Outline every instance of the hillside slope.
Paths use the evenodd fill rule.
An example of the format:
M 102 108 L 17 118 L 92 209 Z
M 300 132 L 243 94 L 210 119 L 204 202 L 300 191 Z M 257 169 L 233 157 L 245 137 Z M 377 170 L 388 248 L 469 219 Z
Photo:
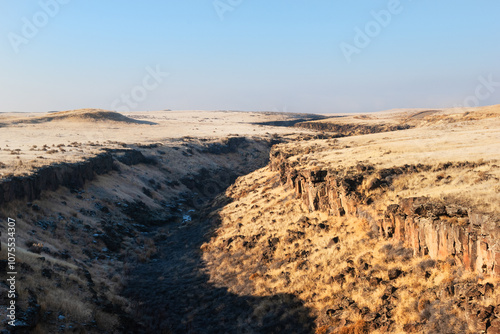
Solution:
M 0 219 L 16 218 L 18 280 L 17 313 L 19 322 L 16 330 L 3 324 L 11 332 L 170 333 L 284 333 L 405 333 L 500 333 L 500 218 L 500 119 L 496 106 L 467 111 L 405 110 L 354 116 L 354 121 L 340 116 L 329 120 L 336 132 L 317 132 L 293 126 L 304 115 L 266 113 L 212 112 L 174 112 L 128 113 L 125 118 L 152 121 L 155 125 L 106 121 L 75 122 L 61 119 L 55 131 L 52 122 L 13 123 L 0 136 L 4 139 L 0 156 Z M 6 224 L 1 224 L 3 259 L 6 255 Z M 3 297 L 10 286 L 0 283 Z M 7 309 L 2 306 L 0 313 L 5 320 Z M 20 115 L 5 115 L 4 122 Z
M 500 307 L 498 278 L 500 274 L 500 209 L 500 169 L 498 160 L 500 149 L 500 118 L 489 115 L 470 120 L 464 113 L 442 123 L 433 112 L 423 124 L 408 130 L 276 145 L 272 150 L 270 166 L 239 179 L 224 195 L 232 202 L 212 214 L 221 221 L 212 239 L 201 246 L 212 283 L 238 295 L 267 296 L 283 293 L 295 295 L 314 313 L 316 333 L 383 333 L 387 332 L 454 333 L 500 332 L 500 321 L 497 317 Z

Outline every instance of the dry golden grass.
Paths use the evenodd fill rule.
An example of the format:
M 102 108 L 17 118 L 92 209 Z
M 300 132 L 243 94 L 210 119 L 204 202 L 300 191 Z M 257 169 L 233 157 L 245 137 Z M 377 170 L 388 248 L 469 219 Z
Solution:
M 445 299 L 440 299 L 439 294 L 446 285 L 477 280 L 474 274 L 466 273 L 455 264 L 412 256 L 412 251 L 374 237 L 370 224 L 366 221 L 354 218 L 331 217 L 321 212 L 310 212 L 300 199 L 296 199 L 292 190 L 282 186 L 276 186 L 279 176 L 265 168 L 237 180 L 226 194 L 235 200 L 220 210 L 221 224 L 211 241 L 202 246 L 203 254 L 213 284 L 219 287 L 226 287 L 230 292 L 241 295 L 269 296 L 281 293 L 289 293 L 297 296 L 316 314 L 316 333 L 368 333 L 367 325 L 358 310 L 365 308 L 374 313 L 383 305 L 387 288 L 393 287 L 396 300 L 392 301 L 392 320 L 396 323 L 390 329 L 394 332 L 403 332 L 403 325 L 426 321 L 432 327 L 440 319 L 454 328 L 463 328 L 467 324 L 462 311 L 455 309 L 451 310 Z M 334 318 L 327 317 L 327 311 L 336 305 L 337 301 L 346 297 L 353 301 L 357 307 L 350 307 Z M 400 269 L 404 274 L 393 280 L 388 279 L 388 271 L 394 268 Z M 352 322 L 344 325 L 338 319 L 345 319 Z M 444 313 L 446 309 L 450 309 L 446 319 Z M 441 316 L 430 316 L 429 311 L 434 313 Z M 379 278 L 375 285 L 371 280 Z M 342 279 L 336 278 L 343 273 Z
M 332 217 L 320 212 L 311 212 L 291 189 L 280 186 L 277 175 L 265 168 L 237 180 L 226 194 L 235 201 L 210 216 L 220 215 L 222 222 L 214 238 L 201 247 L 212 283 L 238 295 L 270 296 L 282 293 L 293 294 L 315 312 L 317 332 L 365 333 L 371 324 L 361 314 L 362 308 L 374 313 L 383 305 L 388 288 L 395 289 L 391 317 L 397 324 L 390 330 L 401 333 L 405 324 L 427 320 L 426 332 L 440 332 L 441 326 L 464 329 L 463 312 L 439 296 L 444 285 L 478 281 L 477 277 L 448 262 L 436 262 L 426 258 L 413 258 L 402 247 L 374 238 L 373 227 L 366 220 Z M 500 200 L 498 153 L 500 149 L 500 123 L 495 107 L 491 110 L 431 112 L 416 111 L 366 116 L 356 115 L 353 122 L 374 124 L 384 122 L 395 124 L 403 120 L 420 127 L 415 129 L 330 140 L 320 140 L 288 144 L 287 148 L 298 153 L 289 159 L 303 168 L 347 170 L 361 163 L 374 166 L 375 170 L 408 164 L 424 164 L 431 168 L 394 177 L 389 186 L 370 190 L 384 207 L 402 197 L 423 195 L 466 204 L 484 212 L 498 213 Z M 165 142 L 165 136 L 180 138 L 188 131 L 197 136 L 211 137 L 233 133 L 263 135 L 267 130 L 283 134 L 292 130 L 284 128 L 265 128 L 251 124 L 255 121 L 275 120 L 274 116 L 251 113 L 157 112 L 119 115 L 87 110 L 49 115 L 28 115 L 29 120 L 2 116 L 2 125 L 9 129 L 0 133 L 0 177 L 28 174 L 37 168 L 56 162 L 80 161 L 107 148 L 121 148 L 139 140 L 145 143 Z M 107 299 L 126 310 L 132 308 L 128 301 L 117 296 L 124 283 L 123 276 L 135 261 L 147 261 L 156 250 L 152 239 L 134 237 L 124 238 L 122 255 L 129 263 L 118 261 L 112 263 L 104 258 L 87 258 L 81 252 L 81 243 L 96 251 L 105 245 L 92 237 L 92 233 L 66 232 L 67 223 L 59 222 L 56 231 L 37 230 L 36 240 L 54 252 L 68 249 L 73 257 L 66 261 L 44 254 L 45 261 L 20 246 L 19 262 L 31 266 L 34 273 L 19 282 L 21 298 L 26 300 L 29 292 L 21 287 L 39 287 L 42 308 L 70 314 L 77 321 L 96 320 L 102 329 L 112 331 L 118 320 L 89 305 L 90 293 L 84 288 L 88 281 L 78 268 L 88 268 L 96 285 Z M 170 141 L 162 149 L 168 152 L 168 171 L 145 166 L 120 166 L 121 174 L 99 177 L 84 190 L 110 202 L 140 199 L 155 211 L 162 208 L 154 198 L 171 198 L 178 193 L 151 191 L 152 197 L 146 196 L 141 192 L 144 175 L 154 179 L 165 179 L 165 174 L 184 175 L 193 165 L 202 166 L 224 165 L 231 169 L 233 156 L 215 158 L 197 154 L 188 161 L 176 142 Z M 80 220 L 94 229 L 100 229 L 100 219 L 87 216 L 79 211 L 93 209 L 92 201 L 76 201 L 67 189 L 60 189 L 36 201 L 42 211 L 25 213 L 25 202 L 7 204 L 3 213 L 14 217 L 22 211 L 24 218 L 19 220 L 19 242 L 28 242 L 34 223 L 55 212 Z M 122 121 L 119 125 L 107 116 L 125 117 L 159 123 L 153 126 Z M 56 270 L 61 291 L 54 289 L 55 282 L 39 274 L 44 269 Z M 354 303 L 333 317 L 327 313 L 347 298 Z M 476 162 L 474 166 L 439 168 L 441 163 Z M 270 306 L 264 303 L 253 311 L 258 319 L 262 319 Z M 404 274 L 393 280 L 389 280 L 388 270 L 399 268 Z M 378 175 L 374 174 L 362 185 L 368 190 Z M 486 305 L 493 304 L 493 297 L 489 296 L 480 301 Z M 58 118 L 56 131 L 47 118 Z M 70 239 L 77 236 L 80 244 L 75 246 Z M 81 122 L 85 117 L 102 121 Z M 124 215 L 116 214 L 112 219 L 122 220 Z M 58 271 L 56 265 L 68 268 L 63 272 Z M 193 126 L 195 116 L 199 123 Z
M 11 217 L 22 216 L 16 220 L 17 236 L 17 261 L 20 273 L 18 283 L 19 305 L 25 309 L 32 290 L 35 294 L 43 312 L 50 311 L 55 319 L 60 314 L 65 316 L 67 322 L 88 323 L 95 319 L 97 325 L 96 331 L 112 331 L 118 323 L 118 317 L 102 311 L 99 306 L 91 302 L 95 298 L 89 288 L 89 281 L 85 273 L 85 269 L 90 272 L 95 289 L 105 299 L 125 311 L 131 312 L 131 306 L 128 301 L 120 295 L 126 282 L 124 260 L 134 264 L 141 260 L 145 261 L 156 251 L 153 239 L 143 236 L 135 240 L 135 236 L 124 238 L 121 253 L 123 260 L 116 259 L 120 254 L 108 257 L 101 251 L 106 245 L 93 234 L 103 229 L 102 216 L 91 216 L 81 213 L 82 210 L 96 210 L 95 201 L 109 206 L 118 201 L 128 200 L 133 201 L 141 191 L 136 183 L 143 184 L 139 178 L 129 178 L 125 182 L 122 174 L 116 173 L 98 177 L 94 182 L 86 185 L 81 200 L 67 188 L 61 188 L 53 192 L 45 192 L 40 199 L 32 202 L 39 207 L 37 211 L 30 209 L 24 201 L 15 201 L 2 206 L 2 214 Z M 123 221 L 126 217 L 117 210 L 105 219 Z M 144 195 L 144 199 L 154 210 L 162 207 Z M 50 332 L 54 329 L 45 324 L 36 328 L 40 332 Z M 39 221 L 51 221 L 49 228 L 43 229 L 38 225 Z M 69 258 L 65 259 L 56 254 L 67 250 Z M 151 177 L 160 172 L 151 170 Z M 33 253 L 37 249 L 42 250 L 41 254 Z M 95 255 L 89 258 L 89 251 Z M 35 242 L 38 248 L 31 246 Z M 51 277 L 46 277 L 47 273 L 51 273 Z
M 49 310 L 59 312 L 66 315 L 70 315 L 72 320 L 82 323 L 89 322 L 92 318 L 92 306 L 88 303 L 81 302 L 81 297 L 73 291 L 69 291 L 61 289 L 49 289 L 41 300 L 40 304 L 42 308 L 42 313 Z
M 107 149 L 118 149 L 139 143 L 148 144 L 180 139 L 188 135 L 194 138 L 206 138 L 214 140 L 236 134 L 242 136 L 259 136 L 272 138 L 271 133 L 277 133 L 285 136 L 291 134 L 311 134 L 310 130 L 256 125 L 255 122 L 264 122 L 288 120 L 295 116 L 279 113 L 204 111 L 167 111 L 133 112 L 123 114 L 110 111 L 93 109 L 83 109 L 50 113 L 0 113 L 0 180 L 11 176 L 28 175 L 38 168 L 54 163 L 82 161 Z M 172 158 L 173 162 L 186 160 Z M 19 164 L 17 157 L 21 157 L 22 165 Z M 144 123 L 156 123 L 152 125 Z
M 472 110 L 446 110 L 423 114 L 419 111 L 415 112 L 376 113 L 367 118 L 361 118 L 356 121 L 384 122 L 388 120 L 398 120 L 417 119 L 418 127 L 407 130 L 348 137 L 337 139 L 334 145 L 327 140 L 319 140 L 278 145 L 279 149 L 292 154 L 287 160 L 299 169 L 331 169 L 343 173 L 360 165 L 370 165 L 375 169 L 364 182 L 360 190 L 369 189 L 372 182 L 380 177 L 379 171 L 383 169 L 413 165 L 417 171 L 391 177 L 389 184 L 373 191 L 383 205 L 398 203 L 400 198 L 419 196 L 425 196 L 459 204 L 500 218 L 500 139 L 500 105 Z M 417 114 L 421 116 L 415 118 L 408 117 Z M 476 115 L 473 121 L 471 115 Z
M 343 327 L 336 332 L 339 334 L 368 334 L 369 332 L 369 327 L 367 323 L 363 320 L 358 320 L 353 324 L 346 326 Z
M 44 191 L 40 198 L 28 203 L 26 199 L 13 201 L 2 205 L 2 217 L 17 217 L 18 264 L 23 266 L 19 281 L 19 305 L 24 309 L 28 309 L 29 290 L 34 291 L 43 311 L 52 311 L 43 321 L 52 323 L 36 329 L 40 332 L 51 332 L 63 321 L 58 319 L 59 314 L 65 316 L 66 322 L 90 324 L 94 321 L 97 325 L 96 332 L 112 332 L 120 319 L 102 310 L 107 309 L 120 310 L 133 314 L 135 305 L 121 295 L 128 279 L 127 275 L 141 263 L 148 262 L 157 251 L 153 238 L 170 232 L 173 224 L 166 224 L 155 236 L 141 233 L 144 227 L 133 223 L 150 224 L 149 217 L 142 221 L 129 216 L 126 208 L 136 201 L 142 201 L 153 219 L 164 221 L 177 218 L 169 216 L 164 203 L 175 203 L 190 190 L 179 181 L 174 187 L 170 184 L 203 165 L 210 169 L 221 168 L 238 171 L 241 167 L 241 152 L 217 155 L 203 154 L 194 150 L 221 140 L 192 138 L 181 141 L 167 140 L 143 153 L 158 160 L 158 164 L 125 165 L 115 160 L 116 170 L 104 175 L 99 175 L 79 189 L 60 187 L 55 191 Z M 267 143 L 250 141 L 242 150 L 264 152 L 267 148 Z M 267 158 L 263 153 L 247 162 L 246 169 L 255 164 L 263 165 Z M 35 150 L 54 150 L 60 145 L 36 145 Z M 76 146 L 86 149 L 85 145 L 70 143 L 65 148 Z M 193 156 L 185 157 L 187 148 L 192 148 Z M 152 196 L 147 196 L 143 190 L 146 186 Z M 145 150 L 138 145 L 133 147 Z M 119 142 L 110 144 L 120 146 Z M 94 141 L 87 146 L 95 145 Z
M 414 126 L 422 127 L 435 124 L 447 124 L 460 122 L 475 121 L 500 117 L 500 105 L 494 105 L 485 107 L 469 108 L 428 109 L 396 109 L 366 114 L 338 114 L 334 117 L 315 121 L 304 122 L 307 123 L 330 123 L 341 124 L 364 125 L 372 126 L 375 125 L 401 125 L 408 124 Z

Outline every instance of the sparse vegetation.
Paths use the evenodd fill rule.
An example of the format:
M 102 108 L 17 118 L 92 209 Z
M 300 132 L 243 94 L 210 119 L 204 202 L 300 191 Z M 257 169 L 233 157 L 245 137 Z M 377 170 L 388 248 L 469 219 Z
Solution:
M 269 184 L 275 184 L 277 175 L 264 169 L 237 181 L 227 194 L 236 200 L 220 212 L 221 226 L 212 240 L 202 246 L 206 263 L 210 263 L 211 276 L 214 283 L 226 287 L 234 293 L 245 295 L 262 295 L 282 293 L 295 294 L 315 311 L 317 333 L 339 333 L 402 332 L 415 324 L 420 331 L 434 331 L 442 329 L 441 320 L 456 331 L 466 330 L 470 325 L 457 307 L 460 302 L 459 295 L 449 296 L 441 301 L 437 296 L 445 292 L 448 286 L 461 286 L 475 280 L 473 273 L 465 274 L 462 268 L 453 261 L 437 261 L 433 259 L 413 257 L 413 252 L 399 244 L 388 243 L 372 235 L 372 227 L 367 221 L 351 218 L 341 218 L 329 217 L 320 212 L 311 213 L 300 199 L 291 199 L 293 190 L 280 187 L 269 188 Z M 479 299 L 474 301 L 478 305 L 482 303 Z M 246 217 L 241 217 L 242 209 Z M 287 197 L 284 204 L 281 199 Z
M 14 182 L 2 189 L 0 201 L 3 216 L 18 217 L 19 305 L 19 314 L 27 321 L 29 311 L 38 315 L 31 331 L 40 333 L 62 331 L 109 333 L 135 329 L 139 332 L 186 331 L 231 332 L 258 332 L 264 329 L 277 332 L 354 333 L 416 332 L 428 333 L 484 331 L 495 325 L 498 303 L 498 279 L 483 273 L 467 271 L 455 255 L 436 257 L 423 248 L 422 255 L 394 239 L 395 229 L 382 230 L 382 224 L 402 199 L 425 196 L 445 212 L 423 206 L 417 208 L 446 225 L 461 226 L 467 222 L 469 212 L 486 215 L 492 220 L 500 218 L 500 169 L 497 155 L 500 124 L 497 112 L 490 107 L 462 114 L 436 111 L 414 114 L 354 116 L 320 123 L 340 122 L 334 133 L 314 133 L 301 129 L 247 125 L 241 117 L 273 119 L 277 115 L 223 112 L 218 116 L 202 118 L 197 114 L 151 113 L 124 115 L 98 110 L 70 111 L 30 117 L 8 116 L 3 121 L 11 132 L 0 152 L 1 182 Z M 82 174 L 49 176 L 45 169 L 52 164 L 66 170 L 74 162 Z M 239 178 L 223 193 L 236 176 L 266 165 L 269 143 L 285 141 L 274 148 L 271 165 Z M 113 157 L 102 166 L 97 163 L 87 170 L 87 159 L 106 152 Z M 336 186 L 351 189 L 335 203 L 332 197 L 321 203 Z M 191 116 L 197 117 L 193 134 L 188 137 L 180 124 L 192 122 Z M 479 241 L 479 251 L 491 251 L 484 230 Z M 37 170 L 44 180 L 28 183 Z M 60 127 L 53 136 L 53 121 Z M 156 124 L 147 124 L 139 119 L 153 120 Z M 251 133 L 255 138 L 242 138 Z

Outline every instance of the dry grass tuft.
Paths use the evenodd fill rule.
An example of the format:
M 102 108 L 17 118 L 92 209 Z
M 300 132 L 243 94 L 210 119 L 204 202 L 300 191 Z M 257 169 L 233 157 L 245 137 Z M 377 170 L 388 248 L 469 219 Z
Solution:
M 369 332 L 369 328 L 368 323 L 367 323 L 363 320 L 358 320 L 353 324 L 346 326 L 343 327 L 336 332 L 336 333 L 341 334 L 368 334 Z

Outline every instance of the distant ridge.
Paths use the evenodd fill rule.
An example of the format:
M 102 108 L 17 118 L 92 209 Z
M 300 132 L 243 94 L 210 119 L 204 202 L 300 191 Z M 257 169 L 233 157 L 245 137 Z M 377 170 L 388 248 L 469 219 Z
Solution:
M 157 124 L 152 122 L 136 120 L 125 116 L 117 112 L 100 109 L 80 109 L 76 110 L 63 111 L 55 112 L 51 112 L 46 115 L 38 117 L 33 117 L 15 120 L 13 123 L 42 123 L 56 121 L 90 122 L 116 122 L 134 124 L 147 124 L 152 125 Z

